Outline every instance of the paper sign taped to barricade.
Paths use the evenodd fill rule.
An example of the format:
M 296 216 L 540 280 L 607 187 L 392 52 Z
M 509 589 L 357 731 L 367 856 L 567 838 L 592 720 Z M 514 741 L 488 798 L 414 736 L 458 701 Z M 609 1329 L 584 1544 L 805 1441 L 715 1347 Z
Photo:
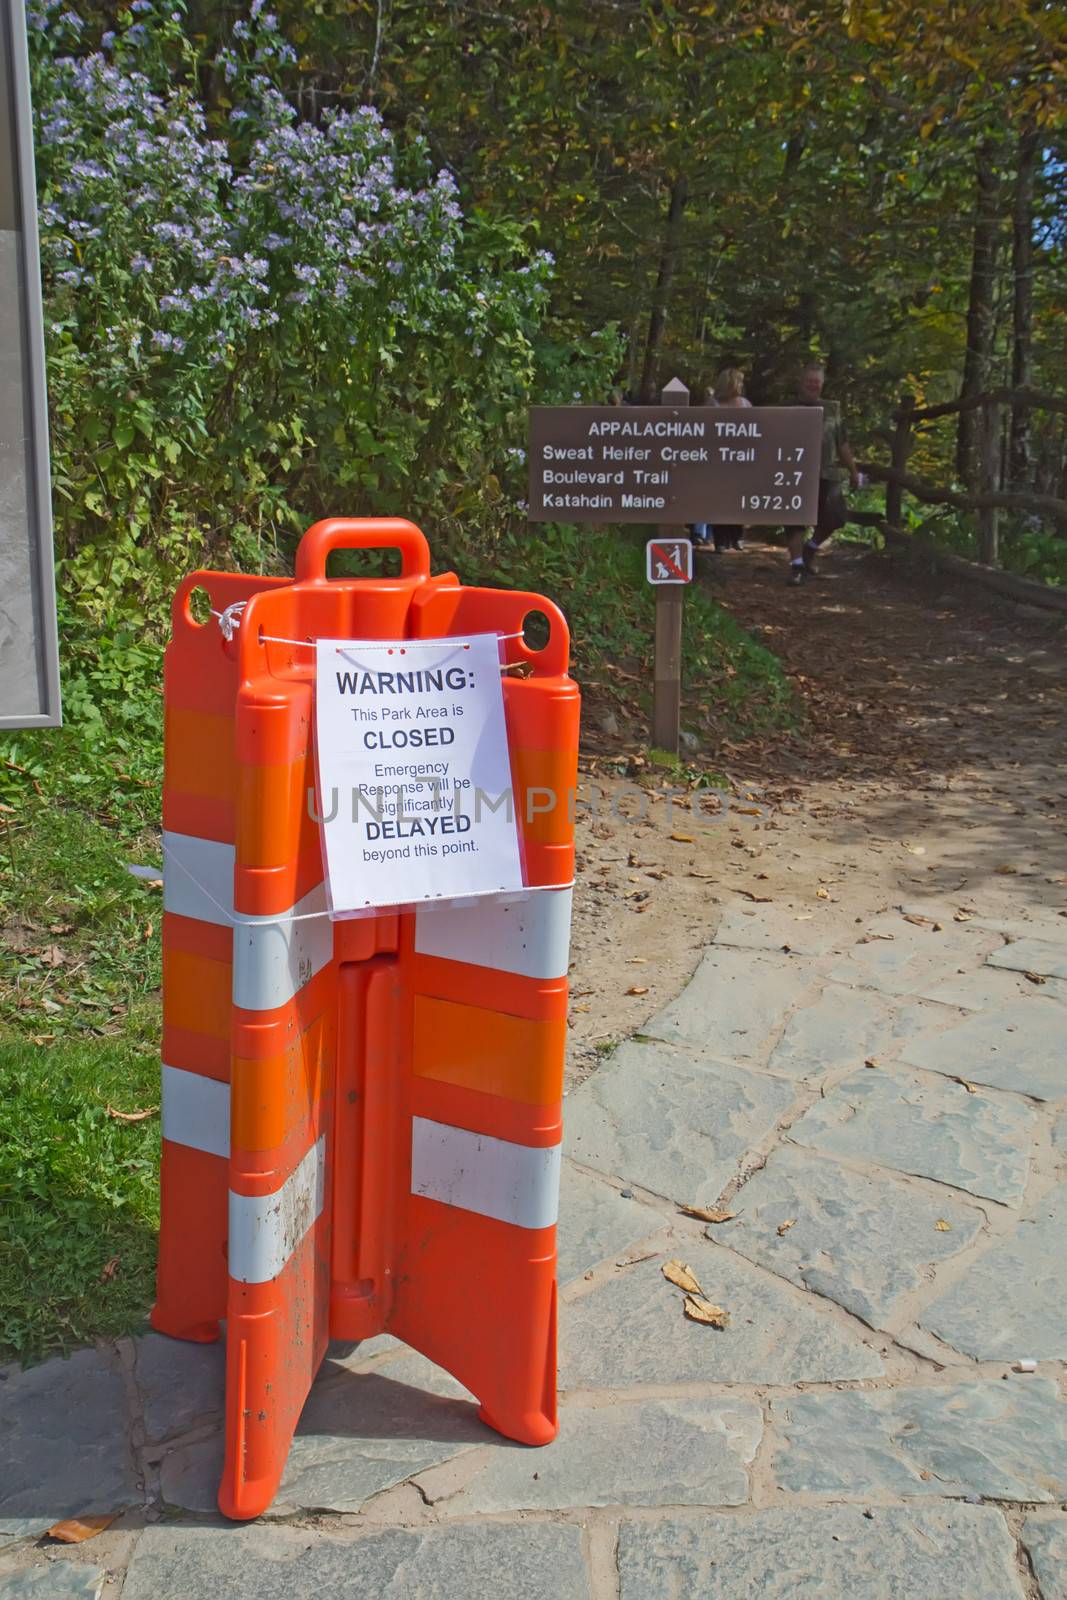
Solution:
M 522 889 L 522 871 L 513 799 L 497 635 L 452 639 L 405 641 L 318 640 L 317 658 L 318 815 L 322 824 L 329 907 L 334 915 L 431 900 Z

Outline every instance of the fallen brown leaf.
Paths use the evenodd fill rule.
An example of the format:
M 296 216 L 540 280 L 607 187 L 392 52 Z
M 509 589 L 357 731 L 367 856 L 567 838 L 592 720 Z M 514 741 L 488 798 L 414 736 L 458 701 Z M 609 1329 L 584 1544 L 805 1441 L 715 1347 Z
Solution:
M 864 1062 L 864 1067 L 871 1069 L 876 1069 L 878 1065 L 876 1058 L 866 1058 Z
M 699 1295 L 701 1291 L 701 1286 L 688 1266 L 677 1259 L 673 1259 L 662 1265 L 662 1273 L 668 1280 L 687 1292 Z
M 738 1213 L 725 1208 L 707 1208 L 685 1204 L 679 1204 L 678 1208 L 681 1213 L 699 1220 L 714 1224 L 721 1224 L 733 1219 Z
M 1018 873 L 1018 868 L 1010 864 L 1000 864 L 994 868 L 996 874 L 1001 875 L 1014 875 Z
M 649 992 L 649 986 L 630 986 L 624 993 L 629 996 L 643 996 Z
M 67 1544 L 81 1543 L 96 1536 L 108 1527 L 116 1520 L 120 1512 L 90 1515 L 60 1521 L 47 1529 L 46 1536 Z
M 128 1123 L 137 1123 L 148 1119 L 158 1112 L 158 1106 L 154 1106 L 127 1112 L 120 1111 L 107 1103 L 106 1108 L 106 1115 L 113 1120 Z
M 113 1280 L 116 1276 L 120 1261 L 120 1257 L 116 1255 L 109 1260 L 101 1270 L 100 1277 L 100 1282 L 107 1282 Z
M 65 958 L 64 953 L 58 946 L 54 944 L 41 953 L 41 960 L 43 964 L 54 968 L 64 963 Z
M 724 1308 L 714 1305 L 699 1295 L 687 1294 L 684 1304 L 684 1313 L 690 1319 L 721 1330 L 727 1326 L 730 1320 L 730 1315 Z
M 738 813 L 748 815 L 758 816 L 762 815 L 762 810 L 759 806 L 735 805 L 730 808 L 732 813 Z
M 935 1222 L 935 1228 L 939 1231 L 952 1231 L 951 1225 L 945 1219 L 941 1218 Z
M 976 1086 L 971 1082 L 960 1076 L 954 1076 L 954 1080 L 963 1087 L 970 1094 L 974 1094 L 978 1093 Z
M 797 1218 L 789 1218 L 779 1224 L 776 1231 L 778 1236 L 782 1236 L 792 1228 L 796 1222 Z
M 756 903 L 772 903 L 772 897 L 763 895 L 759 895 L 749 890 L 743 889 L 738 889 L 737 893 L 751 902 Z
M 673 833 L 668 837 L 675 842 L 682 842 L 691 843 L 695 841 L 693 836 L 677 833 Z
M 824 888 L 821 887 L 816 889 L 816 897 L 824 900 L 828 900 L 831 898 L 828 891 Z
M 1044 985 L 1047 980 L 1045 976 L 1028 970 L 1023 973 L 1024 978 L 1036 985 Z

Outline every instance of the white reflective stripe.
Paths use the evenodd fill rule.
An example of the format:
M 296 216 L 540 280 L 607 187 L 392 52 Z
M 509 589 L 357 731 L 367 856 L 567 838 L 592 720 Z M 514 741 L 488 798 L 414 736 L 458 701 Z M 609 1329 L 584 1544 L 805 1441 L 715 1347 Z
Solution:
M 322 882 L 285 913 L 243 920 L 234 927 L 233 950 L 234 959 L 232 996 L 234 1005 L 251 1010 L 268 1010 L 286 1003 L 320 970 L 333 959 L 333 925 L 327 914 L 325 886 Z M 320 912 L 324 914 L 305 921 L 296 920 Z
M 162 1069 L 162 1134 L 165 1139 L 217 1156 L 228 1157 L 230 1153 L 230 1085 L 198 1074 L 163 1064 Z
M 165 910 L 184 916 L 227 927 L 232 919 L 234 886 L 235 846 L 229 844 L 164 830 L 163 900 Z
M 422 905 L 416 913 L 415 952 L 536 978 L 548 979 L 565 977 L 568 969 L 572 889 L 543 889 L 521 896 L 500 896 L 465 907 Z
M 270 1281 L 279 1275 L 324 1207 L 325 1139 L 324 1135 L 308 1152 L 279 1190 L 266 1196 L 245 1196 L 229 1191 L 229 1214 L 228 1270 L 230 1277 L 245 1283 L 261 1283 Z
M 521 1227 L 533 1229 L 548 1227 L 557 1221 L 561 1149 L 559 1145 L 544 1148 L 527 1146 L 417 1117 L 413 1117 L 411 1193 Z

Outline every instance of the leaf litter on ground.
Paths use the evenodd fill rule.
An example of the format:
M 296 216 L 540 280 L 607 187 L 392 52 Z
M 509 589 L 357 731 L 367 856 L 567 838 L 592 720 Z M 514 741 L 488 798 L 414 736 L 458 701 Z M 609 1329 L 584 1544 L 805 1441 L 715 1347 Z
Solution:
M 690 1217 L 713 1224 L 720 1224 L 736 1218 L 737 1212 L 726 1208 L 707 1208 L 683 1203 L 679 1203 L 678 1208 L 681 1213 Z

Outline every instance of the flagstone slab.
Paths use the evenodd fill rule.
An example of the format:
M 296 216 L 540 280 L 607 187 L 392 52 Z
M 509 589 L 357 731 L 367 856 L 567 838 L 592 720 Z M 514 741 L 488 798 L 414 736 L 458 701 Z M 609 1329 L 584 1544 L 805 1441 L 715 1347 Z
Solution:
M 1011 1501 L 1052 1502 L 1067 1496 L 1067 1406 L 1059 1400 L 1054 1381 L 1037 1378 L 993 1379 L 955 1385 L 795 1395 L 770 1402 L 770 1423 L 778 1440 L 772 1468 L 777 1484 L 788 1492 L 860 1499 L 875 1496 L 961 1496 L 970 1494 Z
M 641 1029 L 650 1037 L 693 1047 L 696 1051 L 728 1061 L 763 1059 L 770 1043 L 795 1004 L 814 981 L 811 965 L 799 957 L 748 952 L 712 946 L 706 953 L 685 991 Z
M 1037 987 L 1021 973 L 1004 969 L 995 970 L 987 964 L 974 971 L 955 976 L 917 992 L 921 998 L 966 1011 L 979 1011 L 993 1009 L 1017 1001 L 1023 1001 L 1039 997 L 1044 1000 L 1067 1001 L 1067 981 L 1050 978 Z
M 899 1058 L 906 1064 L 967 1079 L 1042 1100 L 1053 1100 L 1067 1095 L 1067 1019 L 1060 1004 L 1035 998 L 1022 1000 L 998 1008 L 986 1010 L 940 1032 L 912 1039 L 904 1047 Z
M 740 1214 L 731 1222 L 717 1226 L 709 1236 L 784 1277 L 833 1300 L 874 1327 L 885 1327 L 900 1299 L 921 1286 L 929 1267 L 965 1249 L 985 1222 L 981 1211 L 880 1173 L 856 1173 L 830 1160 L 787 1146 L 773 1152 L 764 1168 L 747 1181 L 734 1203 Z M 938 1220 L 948 1221 L 951 1231 L 937 1230 Z
M 204 1344 L 174 1339 L 153 1332 L 135 1341 L 135 1376 L 141 1398 L 146 1437 L 152 1442 L 166 1439 L 222 1412 L 225 1394 L 225 1343 Z
M 1012 1207 L 1022 1203 L 1030 1166 L 1030 1151 L 1038 1129 L 1036 1113 L 1022 1102 L 987 1092 L 970 1093 L 964 1086 L 899 1070 L 878 1068 L 850 1075 L 814 1104 L 790 1130 L 789 1138 L 797 1144 L 935 1180 Z
M 1030 971 L 1050 978 L 1067 979 L 1067 946 L 1045 940 L 1023 938 L 1004 946 L 988 958 L 988 964 L 992 967 L 1025 972 Z
M 756 1453 L 763 1431 L 762 1411 L 754 1400 L 705 1399 L 647 1400 L 594 1408 L 569 1406 L 561 1411 L 559 1437 L 534 1455 L 518 1446 L 493 1449 L 480 1476 L 444 1506 L 449 1516 L 524 1510 L 554 1510 L 588 1506 L 739 1505 L 749 1500 L 748 1466 Z
M 635 1198 L 623 1198 L 615 1188 L 564 1159 L 562 1165 L 560 1191 L 560 1212 L 557 1232 L 559 1284 L 566 1285 L 600 1263 L 616 1257 L 632 1245 L 656 1232 L 665 1225 L 665 1218 Z
M 289 1515 L 295 1510 L 358 1511 L 368 1498 L 472 1447 L 491 1441 L 496 1435 L 477 1419 L 477 1406 L 460 1384 L 423 1357 L 411 1353 L 366 1373 L 350 1373 L 326 1361 L 302 1413 L 279 1490 L 268 1515 Z M 223 1442 L 220 1432 L 210 1438 L 176 1448 L 165 1457 L 160 1469 L 164 1502 L 192 1512 L 213 1512 L 222 1470 Z
M 53 1359 L 26 1370 L 10 1369 L 0 1385 L 0 1535 L 18 1536 L 41 1532 L 57 1521 L 84 1514 L 119 1511 L 141 1500 L 128 1433 L 125 1380 L 114 1348 L 84 1349 L 65 1359 Z
M 994 934 L 965 925 L 947 925 L 938 933 L 926 925 L 919 927 L 907 922 L 897 913 L 874 918 L 863 935 L 867 942 L 860 942 L 832 968 L 829 976 L 833 981 L 871 988 L 887 994 L 906 995 L 926 991 L 932 983 L 955 976 L 959 971 L 978 966 L 997 942 Z
M 787 950 L 795 954 L 815 956 L 823 955 L 854 936 L 854 929 L 824 913 L 800 913 L 775 904 L 743 906 L 735 903 L 724 911 L 715 934 L 714 945 L 756 950 L 777 951 Z
M 1042 1600 L 1067 1600 L 1067 1516 L 1034 1514 L 1026 1518 L 1022 1530 L 1022 1541 L 1027 1551 L 1040 1589 Z
M 851 1065 L 858 1065 L 878 1047 L 885 1036 L 890 1016 L 890 1001 L 872 992 L 830 984 L 810 1003 L 797 1009 L 790 1018 L 769 1062 L 770 1070 L 800 1078 Z
M 566 1150 L 579 1163 L 670 1199 L 709 1204 L 737 1174 L 740 1159 L 772 1130 L 794 1100 L 794 1089 L 786 1082 L 731 1064 L 702 1061 L 685 1051 L 657 1044 L 624 1043 L 569 1099 L 565 1127 Z
M 1011 1534 L 999 1510 L 963 1505 L 876 1508 L 869 1519 L 858 1506 L 767 1509 L 746 1517 L 709 1514 L 691 1522 L 675 1518 L 651 1523 L 622 1523 L 618 1549 L 621 1600 L 677 1600 L 681 1596 L 710 1600 L 878 1600 L 1023 1600 Z
M 930 1303 L 920 1317 L 920 1325 L 957 1349 L 979 1360 L 1067 1359 L 1067 1247 L 1067 1185 L 1061 1184 L 1021 1218 L 1010 1234 L 986 1250 L 958 1282 Z
M 579 1527 L 545 1523 L 455 1525 L 415 1531 L 390 1530 L 345 1540 L 307 1530 L 257 1524 L 244 1527 L 151 1526 L 143 1533 L 129 1565 L 122 1600 L 188 1600 L 213 1594 L 229 1600 L 264 1600 L 264 1596 L 285 1596 L 287 1600 L 429 1600 L 499 1600 L 506 1595 L 509 1600 L 590 1600 Z
M 875 1350 L 826 1306 L 711 1241 L 691 1240 L 675 1252 L 692 1268 L 708 1300 L 730 1312 L 730 1322 L 722 1331 L 690 1320 L 683 1312 L 684 1294 L 661 1275 L 667 1253 L 635 1266 L 561 1309 L 562 1341 L 561 1382 L 564 1388 L 617 1388 L 628 1384 L 717 1382 L 784 1384 L 879 1376 L 884 1368 Z
M 68 1560 L 57 1559 L 6 1576 L 0 1575 L 0 1600 L 100 1600 L 107 1578 L 105 1571 Z

